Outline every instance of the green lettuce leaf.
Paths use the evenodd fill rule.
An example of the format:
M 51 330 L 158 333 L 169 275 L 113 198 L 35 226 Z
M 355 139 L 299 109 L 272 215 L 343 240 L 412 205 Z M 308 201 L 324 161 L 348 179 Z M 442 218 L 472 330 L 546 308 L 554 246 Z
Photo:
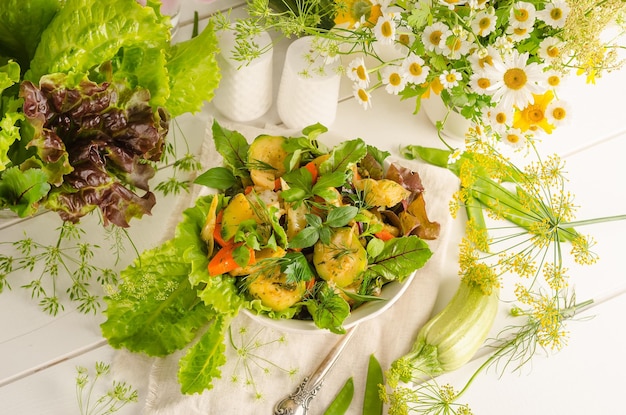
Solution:
M 47 174 L 39 169 L 29 169 L 25 171 L 21 171 L 18 167 L 11 167 L 3 172 L 2 179 L 0 182 L 0 207 L 8 207 L 22 218 L 36 213 L 38 206 L 36 202 L 40 200 L 50 189 L 50 185 L 46 182 Z
M 226 363 L 225 350 L 225 336 L 229 326 L 231 319 L 223 315 L 220 315 L 194 345 L 188 350 L 186 354 L 179 362 L 178 380 L 181 387 L 181 392 L 187 394 L 200 393 L 207 389 L 212 389 L 212 379 L 221 377 L 221 372 L 219 368 Z
M 0 5 L 0 56 L 16 59 L 23 71 L 27 69 L 38 45 L 42 33 L 62 5 L 62 1 L 58 0 L 1 0 Z
M 18 124 L 25 118 L 19 111 L 22 101 L 13 96 L 3 96 L 4 91 L 18 83 L 20 79 L 20 65 L 14 61 L 9 61 L 8 63 L 0 67 L 0 109 L 2 116 L 0 119 L 0 172 L 6 168 L 11 162 L 8 153 L 10 147 L 15 141 L 20 139 L 20 130 Z
M 189 111 L 193 113 L 201 110 L 204 102 L 212 99 L 221 77 L 215 53 L 218 49 L 217 39 L 211 20 L 207 26 L 198 36 L 184 42 L 178 43 L 173 46 L 167 58 L 167 70 L 169 74 L 171 94 L 165 105 L 173 118 Z
M 112 347 L 125 348 L 134 352 L 142 352 L 152 356 L 164 356 L 183 348 L 193 341 L 200 329 L 217 316 L 214 310 L 197 300 L 196 290 L 192 288 L 188 278 L 190 267 L 184 260 L 181 254 L 181 241 L 170 240 L 157 248 L 143 252 L 134 264 L 121 272 L 122 283 L 117 287 L 117 292 L 106 297 L 107 308 L 105 312 L 107 319 L 101 326 L 102 333 Z
M 120 1 L 116 0 L 67 0 L 63 6 L 56 14 L 44 31 L 31 63 L 31 67 L 25 78 L 37 84 L 40 77 L 47 73 L 68 72 L 86 73 L 105 62 L 113 60 L 122 49 L 140 45 L 162 49 L 169 43 L 169 29 L 168 20 L 156 14 L 153 8 L 140 6 L 135 0 Z M 154 65 L 153 70 L 158 71 L 160 66 Z

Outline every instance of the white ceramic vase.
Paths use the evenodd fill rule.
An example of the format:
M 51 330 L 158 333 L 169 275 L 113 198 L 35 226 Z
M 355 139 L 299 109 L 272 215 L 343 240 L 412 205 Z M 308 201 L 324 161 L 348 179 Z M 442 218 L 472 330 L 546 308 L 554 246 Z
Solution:
M 221 74 L 220 83 L 214 94 L 213 103 L 217 110 L 232 121 L 245 122 L 259 118 L 267 112 L 272 104 L 273 83 L 272 79 L 273 61 L 273 50 L 270 46 L 269 50 L 249 62 L 244 62 L 234 59 L 233 54 L 236 44 L 236 38 L 232 25 L 230 30 L 220 30 L 217 34 L 220 50 L 217 59 Z M 251 40 L 263 50 L 271 45 L 271 37 L 267 32 L 263 32 Z
M 465 141 L 465 135 L 472 125 L 471 121 L 467 119 L 457 112 L 448 108 L 447 107 L 439 95 L 430 94 L 432 95 L 428 98 L 422 98 L 421 103 L 421 108 L 425 113 L 428 119 L 436 126 L 439 121 L 443 122 L 442 134 L 447 137 L 459 141 Z
M 336 116 L 340 83 L 341 78 L 337 70 L 339 62 L 325 63 L 324 57 L 317 54 L 312 45 L 312 37 L 308 36 L 295 40 L 288 48 L 286 55 L 277 98 L 277 109 L 280 119 L 288 128 L 301 129 L 309 125 L 320 123 L 328 127 L 334 122 Z

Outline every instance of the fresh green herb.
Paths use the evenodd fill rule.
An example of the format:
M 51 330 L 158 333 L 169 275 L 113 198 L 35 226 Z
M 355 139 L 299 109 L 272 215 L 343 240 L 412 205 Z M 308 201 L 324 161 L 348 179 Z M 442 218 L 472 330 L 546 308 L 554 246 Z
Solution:
M 316 297 L 305 302 L 305 306 L 312 317 L 317 327 L 325 328 L 334 333 L 343 335 L 346 331 L 343 325 L 343 321 L 350 315 L 350 307 L 348 303 L 335 292 L 336 291 L 325 283 L 321 285 Z
M 274 369 L 289 376 L 293 376 L 298 372 L 297 368 L 288 369 L 282 367 L 271 361 L 269 355 L 276 352 L 272 348 L 272 352 L 261 353 L 270 346 L 285 345 L 287 340 L 284 334 L 276 338 L 265 340 L 263 339 L 268 336 L 262 336 L 265 330 L 263 327 L 251 335 L 247 327 L 243 326 L 238 329 L 239 339 L 238 343 L 233 334 L 232 326 L 228 329 L 228 335 L 229 345 L 234 349 L 237 360 L 230 378 L 233 383 L 238 383 L 241 381 L 244 386 L 252 386 L 254 393 L 254 399 L 259 400 L 264 399 L 263 392 L 259 388 L 257 383 L 254 377 L 255 373 L 260 371 L 262 375 L 270 375 Z M 237 372 L 244 372 L 242 375 Z
M 94 401 L 95 388 L 98 381 L 110 373 L 110 365 L 100 362 L 96 362 L 95 367 L 95 373 L 92 379 L 87 368 L 80 366 L 76 368 L 77 372 L 76 383 L 76 391 L 78 407 L 81 415 L 100 415 L 111 414 L 118 411 L 127 404 L 137 402 L 138 398 L 138 392 L 125 382 L 113 381 L 112 387 L 103 395 L 99 397 Z
M 81 313 L 96 313 L 101 307 L 101 299 L 92 285 L 95 281 L 101 287 L 117 284 L 117 275 L 112 269 L 100 267 L 94 264 L 93 260 L 97 252 L 102 248 L 98 245 L 82 242 L 85 232 L 79 225 L 64 221 L 56 230 L 58 234 L 56 242 L 52 244 L 41 243 L 36 239 L 27 235 L 15 242 L 0 242 L 0 246 L 10 246 L 14 250 L 13 254 L 0 254 L 0 292 L 11 287 L 9 279 L 12 274 L 18 271 L 26 271 L 34 278 L 20 287 L 30 291 L 32 299 L 38 300 L 43 311 L 54 316 L 65 309 L 63 295 L 60 287 L 69 282 L 66 292 L 68 301 L 74 304 Z M 120 228 L 105 228 L 106 237 L 114 238 L 115 249 L 122 249 L 129 240 L 125 232 L 119 232 Z
M 347 225 L 355 217 L 358 212 L 358 208 L 351 206 L 342 206 L 331 210 L 328 214 L 325 222 L 320 217 L 314 214 L 305 214 L 308 226 L 301 231 L 289 244 L 289 248 L 306 248 L 314 245 L 319 240 L 326 244 L 330 243 L 331 228 L 339 228 Z

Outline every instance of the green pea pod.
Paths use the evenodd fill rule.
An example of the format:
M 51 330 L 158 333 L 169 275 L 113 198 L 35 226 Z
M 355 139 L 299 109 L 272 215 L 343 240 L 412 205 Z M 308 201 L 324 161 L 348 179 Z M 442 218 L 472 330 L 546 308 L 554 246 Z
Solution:
M 351 376 L 346 382 L 335 398 L 324 413 L 324 415 L 342 415 L 346 413 L 351 403 L 354 393 L 354 386 L 353 379 Z
M 379 362 L 374 355 L 370 355 L 368 367 L 366 386 L 364 395 L 362 415 L 382 415 L 383 411 L 383 403 L 380 398 L 379 391 L 379 385 L 383 384 L 383 372 Z

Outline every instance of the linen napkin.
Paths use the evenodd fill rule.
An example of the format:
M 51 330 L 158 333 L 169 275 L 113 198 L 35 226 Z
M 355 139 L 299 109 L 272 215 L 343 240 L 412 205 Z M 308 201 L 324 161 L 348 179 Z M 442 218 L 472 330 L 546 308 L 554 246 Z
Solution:
M 313 333 L 283 332 L 260 323 L 241 312 L 231 324 L 233 347 L 227 338 L 226 347 L 227 363 L 221 367 L 222 377 L 214 381 L 214 387 L 201 394 L 182 395 L 177 380 L 178 361 L 185 354 L 184 350 L 162 358 L 150 358 L 125 351 L 118 351 L 112 368 L 138 389 L 143 407 L 141 415 L 272 414 L 275 404 L 295 390 L 302 380 L 316 369 L 341 336 L 323 331 Z M 448 206 L 451 196 L 458 188 L 458 179 L 446 170 L 396 157 L 401 164 L 418 172 L 425 187 L 426 208 L 430 219 L 441 224 L 441 233 L 439 239 L 427 242 L 434 254 L 424 267 L 420 269 L 401 298 L 379 316 L 359 324 L 353 336 L 324 382 L 322 387 L 309 406 L 309 413 L 315 415 L 323 413 L 347 380 L 352 376 L 355 394 L 348 414 L 361 414 L 369 356 L 374 354 L 385 371 L 395 359 L 409 351 L 421 326 L 429 319 L 437 296 L 452 221 Z M 223 127 L 240 132 L 250 141 L 260 134 L 292 135 L 299 133 L 273 126 L 256 127 L 234 123 L 219 119 Z M 200 160 L 205 168 L 221 165 L 221 157 L 215 150 L 209 121 Z M 206 190 L 196 187 L 180 200 L 169 225 L 172 231 L 180 219 L 182 210 L 193 204 L 195 199 Z

